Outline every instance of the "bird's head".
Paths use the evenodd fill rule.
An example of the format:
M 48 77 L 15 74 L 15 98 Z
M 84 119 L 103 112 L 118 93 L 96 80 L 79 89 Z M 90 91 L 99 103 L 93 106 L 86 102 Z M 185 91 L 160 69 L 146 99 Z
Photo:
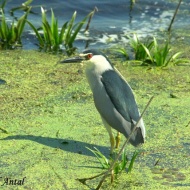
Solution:
M 83 61 L 87 61 L 92 59 L 96 61 L 97 60 L 102 57 L 103 57 L 111 64 L 106 55 L 95 49 L 87 49 L 85 50 L 80 54 L 79 55 L 74 57 L 68 58 L 60 62 L 61 63 L 81 63 Z

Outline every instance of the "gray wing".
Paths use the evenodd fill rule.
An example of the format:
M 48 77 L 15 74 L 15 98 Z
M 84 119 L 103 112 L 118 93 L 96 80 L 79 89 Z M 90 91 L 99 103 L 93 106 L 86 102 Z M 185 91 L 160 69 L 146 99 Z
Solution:
M 110 98 L 113 104 L 117 110 L 127 121 L 132 123 L 132 119 L 133 120 L 137 122 L 140 116 L 136 102 L 132 91 L 130 86 L 122 79 L 120 75 L 113 70 L 108 70 L 102 74 L 102 76 L 101 80 L 106 90 L 106 91 Z

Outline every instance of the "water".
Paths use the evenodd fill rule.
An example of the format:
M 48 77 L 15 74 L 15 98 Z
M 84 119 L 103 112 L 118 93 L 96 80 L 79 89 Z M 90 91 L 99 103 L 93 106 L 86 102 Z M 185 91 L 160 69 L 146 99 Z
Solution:
M 130 35 L 133 33 L 137 33 L 139 37 L 153 36 L 160 35 L 162 32 L 167 30 L 177 5 L 178 1 L 164 0 L 153 1 L 149 0 L 137 1 L 132 10 L 130 10 L 130 1 L 123 0 L 115 1 L 101 0 L 103 1 L 96 0 L 92 1 L 80 0 L 76 1 L 64 0 L 66 1 L 56 0 L 51 2 L 44 0 L 34 0 L 31 5 L 34 6 L 33 10 L 36 14 L 30 14 L 28 18 L 36 27 L 41 25 L 41 17 L 40 6 L 43 6 L 46 10 L 50 20 L 50 9 L 52 8 L 59 22 L 60 26 L 71 18 L 72 15 L 75 10 L 77 11 L 77 22 L 81 20 L 96 7 L 98 8 L 98 12 L 96 12 L 91 22 L 90 27 L 89 34 L 85 35 L 81 32 L 78 36 L 75 45 L 77 48 L 82 49 L 86 46 L 87 40 L 90 47 L 99 47 L 104 48 L 112 46 L 116 44 L 125 45 L 128 41 L 126 35 Z M 190 7 L 190 1 L 184 1 L 181 5 L 178 14 L 172 27 L 172 29 L 178 29 L 180 28 L 185 30 L 189 27 Z M 38 47 L 34 46 L 37 42 L 29 27 L 26 27 L 27 31 L 24 37 L 23 47 L 26 49 L 33 49 Z M 25 1 L 21 0 L 14 1 L 12 0 L 6 5 L 6 11 L 7 11 L 14 7 L 19 6 Z M 24 14 L 22 11 L 16 11 L 14 16 L 19 17 Z

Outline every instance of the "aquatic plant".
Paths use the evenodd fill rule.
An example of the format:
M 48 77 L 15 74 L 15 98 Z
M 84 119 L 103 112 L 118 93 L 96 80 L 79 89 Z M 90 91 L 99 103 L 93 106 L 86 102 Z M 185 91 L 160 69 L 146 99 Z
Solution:
M 158 45 L 156 38 L 153 38 L 154 42 L 154 48 L 153 55 L 151 59 L 151 62 L 156 64 L 156 66 L 165 66 L 163 67 L 167 66 L 172 63 L 173 64 L 175 65 L 181 62 L 183 62 L 183 60 L 182 59 L 178 59 L 179 57 L 182 53 L 183 52 L 178 52 L 174 54 L 171 54 L 171 49 L 169 45 L 169 44 L 168 40 L 163 47 L 159 46 Z
M 16 23 L 15 23 L 13 19 L 13 22 L 9 24 L 8 24 L 5 17 L 4 13 L 2 11 L 2 16 L 0 26 L 0 48 L 3 49 L 15 49 L 16 47 L 20 47 L 22 46 L 21 39 L 22 34 L 24 29 L 27 17 L 30 10 L 29 8 L 28 10 L 24 15 L 20 17 Z
M 174 54 L 171 54 L 171 50 L 172 50 L 170 46 L 169 45 L 169 41 L 166 42 L 162 47 L 160 44 L 159 46 L 155 37 L 153 37 L 153 49 L 152 47 L 151 52 L 143 43 L 142 46 L 146 52 L 147 56 L 147 58 L 144 62 L 143 64 L 147 64 L 154 65 L 160 67 L 165 67 L 172 64 L 175 65 L 181 62 L 183 62 L 186 60 L 184 59 L 180 59 L 179 57 L 182 53 L 183 52 L 178 52 Z
M 59 32 L 58 24 L 58 20 L 55 18 L 53 10 L 51 10 L 51 23 L 48 22 L 46 14 L 44 9 L 41 6 L 42 20 L 42 25 L 39 30 L 35 28 L 35 26 L 29 21 L 27 21 L 35 33 L 39 42 L 39 47 L 44 50 L 47 51 L 51 51 L 56 52 L 60 50 L 61 49 L 60 45 L 64 45 L 66 50 L 67 54 L 70 55 L 74 52 L 76 48 L 73 45 L 77 35 L 86 21 L 87 18 L 92 14 L 93 14 L 93 11 L 86 16 L 81 22 L 74 24 L 76 17 L 77 13 L 76 11 L 74 12 L 70 21 L 66 22 L 62 25 L 61 29 Z M 41 35 L 40 31 L 44 32 Z
M 95 147 L 93 148 L 96 150 L 89 149 L 91 148 L 85 147 L 92 152 L 94 154 L 101 165 L 103 169 L 105 169 L 109 168 L 110 164 L 108 159 Z
M 171 54 L 171 50 L 172 50 L 169 44 L 169 41 L 166 41 L 164 45 L 158 45 L 157 39 L 154 36 L 151 40 L 149 39 L 145 42 L 140 41 L 140 40 L 136 34 L 134 34 L 133 37 L 128 37 L 130 41 L 130 46 L 132 49 L 134 53 L 134 57 L 135 61 L 141 61 L 142 65 L 151 65 L 161 67 L 165 67 L 172 64 L 175 65 L 185 62 L 189 62 L 189 60 L 180 58 L 178 57 L 183 53 L 181 52 L 177 52 L 173 54 Z M 123 48 L 118 48 L 117 51 L 126 57 L 126 53 L 128 51 Z
M 124 149 L 121 156 L 121 159 L 117 161 L 114 165 L 113 170 L 116 175 L 120 173 L 125 169 L 126 169 L 128 173 L 131 172 L 136 158 L 138 156 L 139 152 L 136 151 L 134 152 L 130 162 L 129 161 L 128 157 L 127 159 L 126 151 Z M 93 150 L 87 147 L 87 149 L 91 151 L 94 154 L 101 165 L 103 169 L 109 169 L 113 161 L 112 157 L 110 160 L 105 157 L 98 149 L 94 147 L 95 150 Z M 129 162 L 129 165 L 127 169 L 126 167 L 128 163 Z
M 129 161 L 128 157 L 127 159 L 126 151 L 124 149 L 121 156 L 121 159 L 116 162 L 113 167 L 114 174 L 116 174 L 116 175 L 120 173 L 125 169 L 126 169 L 128 173 L 131 172 L 136 158 L 138 156 L 139 152 L 136 151 L 134 152 L 130 162 Z M 114 160 L 111 158 L 110 160 L 105 157 L 98 149 L 94 147 L 95 150 L 93 150 L 87 147 L 87 149 L 91 151 L 94 154 L 101 165 L 103 169 L 109 169 L 111 165 Z M 128 163 L 129 162 L 129 165 L 127 169 L 126 167 Z
M 148 58 L 148 52 L 150 52 L 152 50 L 153 46 L 153 41 L 150 41 L 149 38 L 146 42 L 142 43 L 136 34 L 133 34 L 133 37 L 129 37 L 128 35 L 128 37 L 130 41 L 130 43 L 129 41 L 130 45 L 132 48 L 134 52 L 135 58 L 135 60 L 139 60 L 144 61 Z
M 123 47 L 119 48 L 116 48 L 113 50 L 123 55 L 124 58 L 125 56 L 125 59 L 129 59 L 129 56 L 126 49 Z

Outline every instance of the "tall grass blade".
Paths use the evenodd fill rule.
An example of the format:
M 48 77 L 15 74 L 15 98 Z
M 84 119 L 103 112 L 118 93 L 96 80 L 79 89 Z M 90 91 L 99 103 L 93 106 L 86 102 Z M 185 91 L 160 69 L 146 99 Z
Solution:
M 16 27 L 18 31 L 17 36 L 18 39 L 16 40 L 20 40 L 20 38 L 24 28 L 29 11 L 30 13 L 31 6 L 26 13 L 21 17 L 19 19 L 17 25 L 17 27 Z
M 24 6 L 29 6 L 32 2 L 34 0 L 27 0 L 26 2 L 22 3 Z
M 35 33 L 40 45 L 40 47 L 43 47 L 44 45 L 44 41 L 41 35 L 35 27 L 31 22 L 27 20 L 27 22 L 33 30 Z
M 65 30 L 66 32 L 68 22 L 65 22 L 67 23 L 63 23 L 65 24 L 63 25 L 59 34 L 59 44 L 61 44 L 65 39 L 64 38 Z
M 94 15 L 94 11 L 93 11 L 87 15 L 80 23 L 76 24 L 74 28 L 75 28 L 75 30 L 70 39 L 69 38 L 69 43 L 67 44 L 69 44 L 73 43 L 77 35 L 86 21 L 88 17 L 90 17 L 93 13 Z
M 9 34 L 8 39 L 10 39 L 9 44 L 10 45 L 14 43 L 17 39 L 17 35 L 15 31 L 16 31 L 16 29 L 14 25 L 14 20 L 13 23 L 12 23 L 10 31 L 7 33 Z M 8 29 L 9 31 L 9 28 Z
M 72 30 L 76 16 L 77 12 L 75 11 L 73 14 L 72 18 L 71 19 L 68 24 L 67 29 L 66 31 L 64 41 L 65 39 L 65 44 L 69 46 L 70 48 L 70 44 L 69 41 L 71 40 L 69 40 L 71 37 Z
M 128 168 L 128 173 L 130 173 L 131 172 L 135 161 L 137 156 L 138 156 L 139 152 L 135 151 L 133 154 L 133 155 Z
M 0 24 L 1 34 L 1 36 L 0 36 L 2 40 L 7 40 L 7 38 L 8 30 L 7 32 L 8 29 L 5 18 L 4 13 L 2 13 L 2 20 Z
M 59 34 L 58 29 L 58 23 L 56 18 L 55 18 L 53 10 L 51 8 L 51 27 L 52 35 L 56 45 L 60 44 L 59 43 L 59 37 L 58 32 Z
M 121 170 L 124 170 L 126 167 L 128 161 L 127 156 L 125 150 L 123 150 L 122 158 L 121 165 Z
M 183 52 L 178 52 L 176 53 L 170 57 L 167 61 L 164 66 L 166 66 L 164 67 L 168 66 L 169 63 L 173 61 L 175 65 L 179 60 L 180 62 L 182 61 L 177 59 L 182 53 Z
M 89 149 L 91 148 L 85 147 L 92 152 L 96 157 L 101 164 L 103 169 L 105 169 L 109 168 L 110 165 L 108 160 L 98 149 L 94 147 L 95 150 Z
M 147 55 L 148 55 L 148 57 L 153 64 L 154 62 L 154 60 L 151 55 L 150 52 L 147 47 L 146 47 L 142 44 L 141 44 L 144 49 L 145 50 Z

